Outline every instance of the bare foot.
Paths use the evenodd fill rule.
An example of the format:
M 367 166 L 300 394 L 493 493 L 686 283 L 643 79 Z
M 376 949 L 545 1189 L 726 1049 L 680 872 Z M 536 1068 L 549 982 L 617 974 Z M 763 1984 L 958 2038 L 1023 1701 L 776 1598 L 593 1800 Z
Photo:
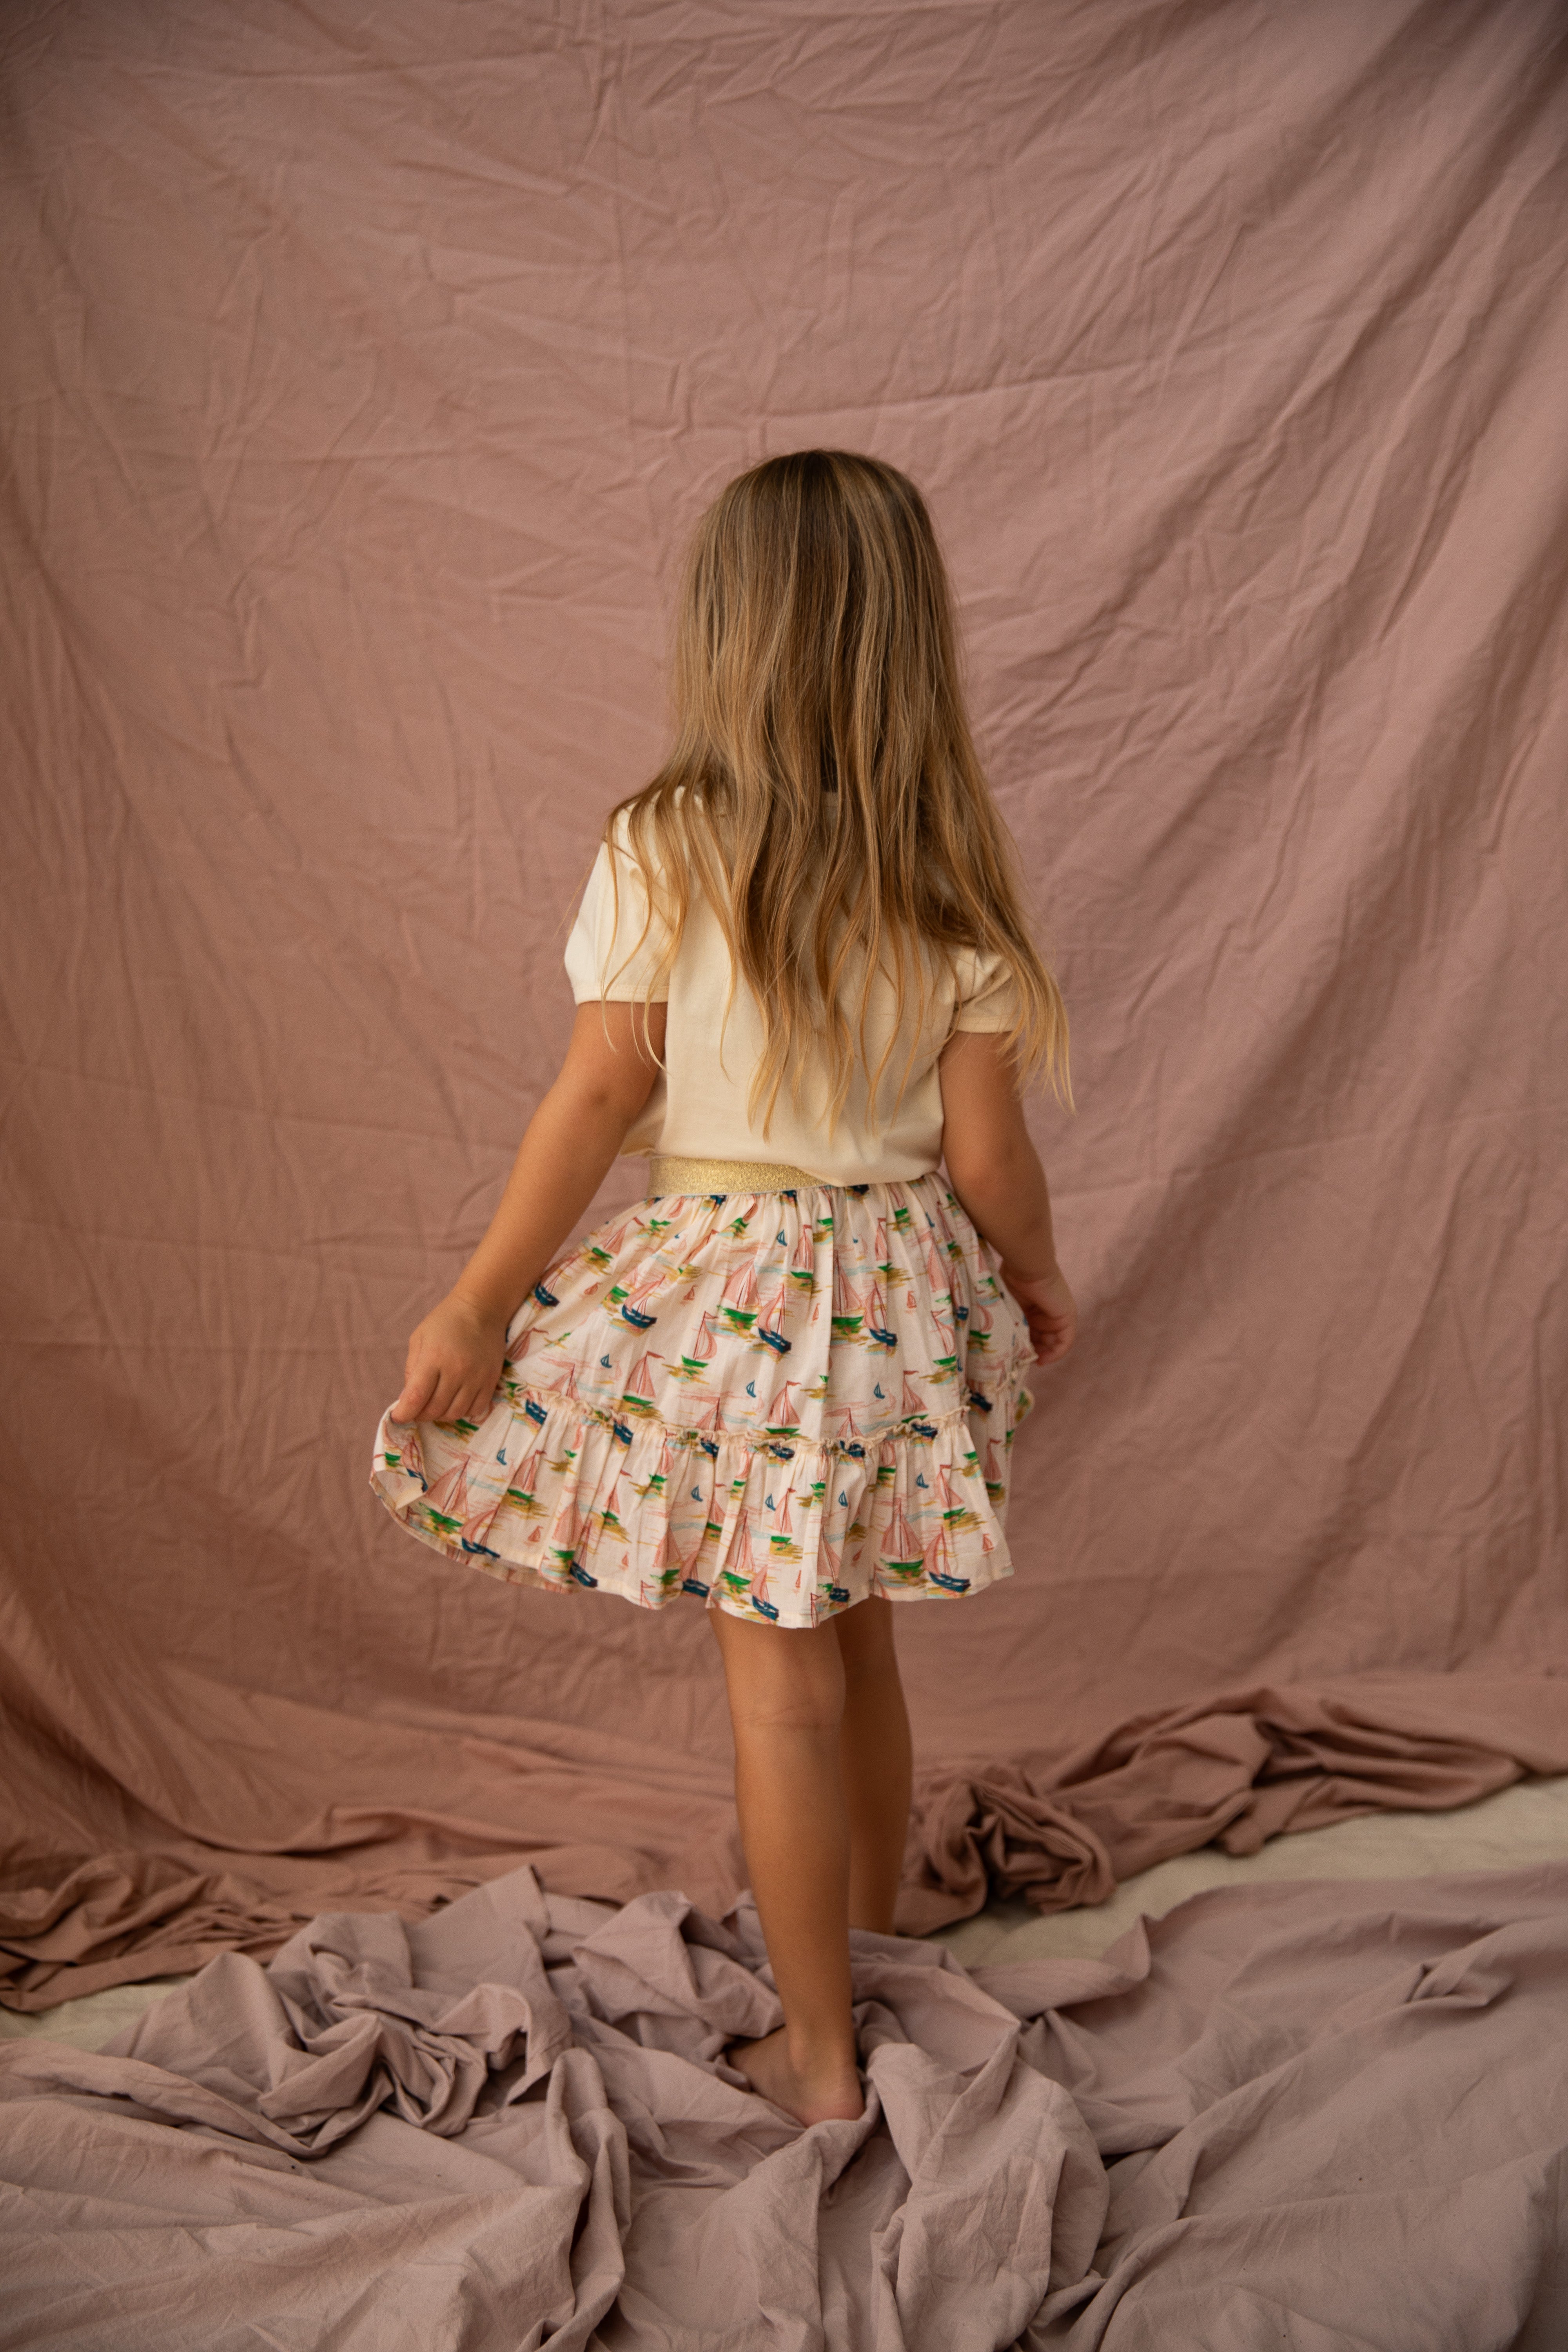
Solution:
M 857 2120 L 864 2114 L 866 2102 L 854 2062 L 834 2062 L 820 2069 L 798 2070 L 790 2060 L 785 2029 L 782 2026 L 763 2037 L 731 2043 L 723 2053 L 729 2063 L 744 2074 L 754 2089 L 805 2126 L 829 2119 Z

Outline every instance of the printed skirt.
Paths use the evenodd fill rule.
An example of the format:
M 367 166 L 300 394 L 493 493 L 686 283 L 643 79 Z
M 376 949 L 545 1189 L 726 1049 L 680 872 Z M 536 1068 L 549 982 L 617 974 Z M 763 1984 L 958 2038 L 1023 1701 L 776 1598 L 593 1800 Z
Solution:
M 911 1181 L 779 1192 L 665 1193 L 605 1220 L 545 1276 L 510 1325 L 501 1378 L 484 1420 L 401 1424 L 384 1415 L 376 1438 L 372 1489 L 407 1532 L 442 1553 L 503 1580 L 561 1591 L 598 1590 L 657 1610 L 679 1595 L 783 1627 L 809 1627 L 873 1594 L 898 1601 L 967 1596 L 1013 1572 L 1004 1531 L 1013 1434 L 1033 1400 L 1025 1380 L 1034 1358 L 1023 1313 L 956 1197 L 934 1171 Z

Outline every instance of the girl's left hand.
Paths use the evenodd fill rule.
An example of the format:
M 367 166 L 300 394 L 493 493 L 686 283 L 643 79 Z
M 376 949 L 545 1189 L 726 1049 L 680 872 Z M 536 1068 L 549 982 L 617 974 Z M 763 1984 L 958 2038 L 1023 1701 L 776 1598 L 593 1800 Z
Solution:
M 1077 1306 L 1060 1268 L 1053 1266 L 1048 1273 L 1026 1279 L 1002 1265 L 1002 1277 L 1024 1310 L 1035 1349 L 1035 1361 L 1039 1367 L 1060 1360 L 1073 1345 L 1077 1331 Z
M 403 1389 L 389 1412 L 393 1422 L 483 1420 L 495 1394 L 505 1357 L 506 1324 L 454 1292 L 447 1297 L 419 1323 L 409 1340 Z

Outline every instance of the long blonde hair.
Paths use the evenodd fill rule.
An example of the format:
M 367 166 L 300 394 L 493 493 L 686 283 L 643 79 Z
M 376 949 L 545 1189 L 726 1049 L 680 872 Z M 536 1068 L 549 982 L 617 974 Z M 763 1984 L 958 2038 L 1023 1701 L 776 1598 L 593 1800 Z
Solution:
M 1016 988 L 1018 1015 L 1006 1035 L 1021 1086 L 1039 1072 L 1068 1104 L 1066 1013 L 1058 985 L 1030 939 L 1019 898 L 1013 849 L 973 744 L 960 685 L 951 588 L 928 511 L 917 488 L 891 466 L 857 454 L 813 449 L 771 459 L 731 480 L 699 524 L 689 556 L 674 651 L 675 745 L 654 779 L 612 811 L 604 833 L 612 841 L 618 828 L 670 935 L 650 988 L 669 971 L 696 884 L 714 908 L 738 972 L 756 997 L 765 1038 L 748 1107 L 765 1134 L 784 1076 L 798 1108 L 808 1040 L 827 1051 L 830 1129 L 837 1124 L 864 1046 L 867 1011 L 878 970 L 889 966 L 901 1013 L 914 994 L 921 1029 L 933 996 L 932 948 L 950 971 L 953 947 L 994 950 Z M 864 957 L 854 1035 L 847 1006 L 854 967 Z M 872 1099 L 893 1044 L 890 1036 L 871 1079 Z

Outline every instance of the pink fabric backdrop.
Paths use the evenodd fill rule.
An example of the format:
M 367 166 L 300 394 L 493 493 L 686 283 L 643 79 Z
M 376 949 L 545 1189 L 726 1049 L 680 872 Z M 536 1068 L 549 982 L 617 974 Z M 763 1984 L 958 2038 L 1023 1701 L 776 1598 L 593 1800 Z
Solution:
M 1568 547 L 1564 26 L 1552 0 L 1006 1 L 820 12 L 768 0 L 603 0 L 596 7 L 72 0 L 13 12 L 0 34 L 8 115 L 0 291 L 6 439 L 6 1279 L 4 1660 L 12 1822 L 0 1926 L 21 2006 L 283 1937 L 328 1901 L 411 1907 L 532 1857 L 552 1888 L 616 1897 L 672 1883 L 715 1908 L 740 1886 L 718 1654 L 700 1612 L 503 1590 L 401 1538 L 365 1492 L 369 1442 L 415 1321 L 479 1234 L 568 1025 L 563 934 L 605 807 L 649 772 L 664 737 L 659 655 L 681 537 L 725 478 L 763 453 L 826 441 L 885 455 L 923 483 L 952 554 L 983 741 L 1069 993 L 1081 1113 L 1037 1118 L 1084 1333 L 1021 1437 L 1009 1586 L 900 1621 L 924 1780 L 909 1924 L 975 1906 L 1002 1787 L 1043 1901 L 1070 1781 L 1201 1748 L 1193 1801 L 1089 1807 L 1108 1865 L 1224 1828 L 1292 1774 L 1316 1805 L 1456 1801 L 1521 1768 L 1568 1768 L 1561 1456 L 1564 1120 L 1563 583 Z

